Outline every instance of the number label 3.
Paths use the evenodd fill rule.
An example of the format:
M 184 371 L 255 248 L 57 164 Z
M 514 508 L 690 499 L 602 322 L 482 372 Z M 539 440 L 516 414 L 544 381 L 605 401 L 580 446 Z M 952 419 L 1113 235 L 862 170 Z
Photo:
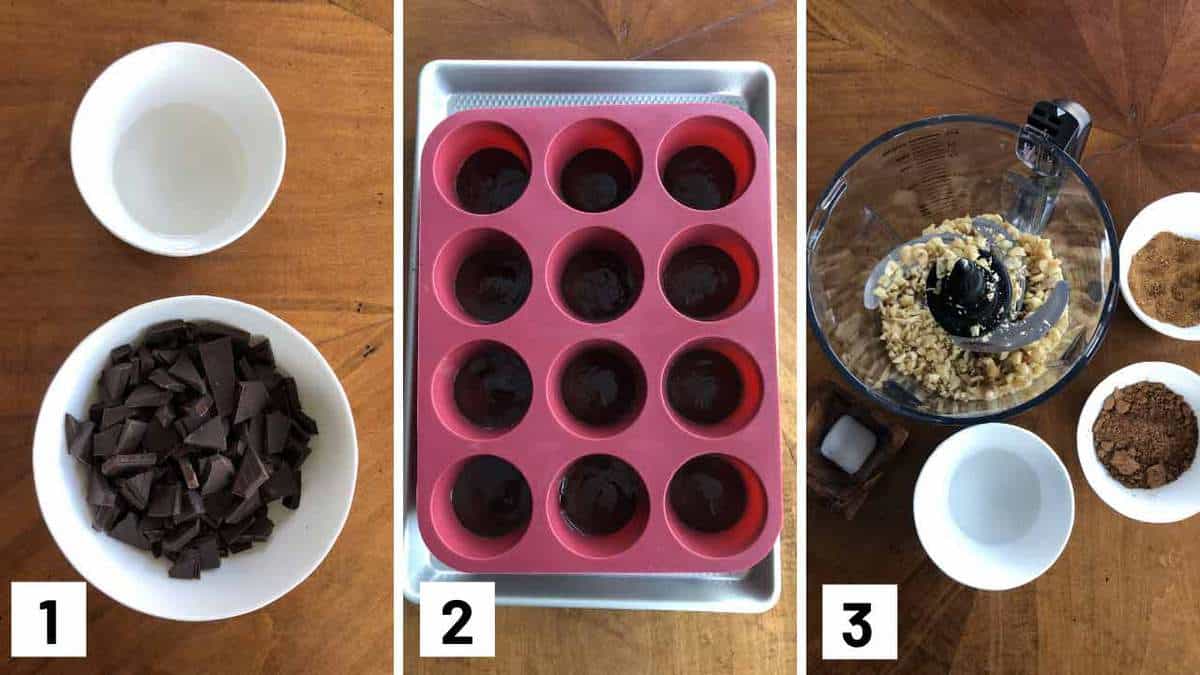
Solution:
M 893 660 L 897 658 L 898 634 L 897 585 L 824 585 L 821 594 L 822 657 L 826 660 Z
M 420 584 L 419 613 L 420 655 L 424 657 L 492 657 L 495 653 L 495 588 L 492 582 L 425 582 Z

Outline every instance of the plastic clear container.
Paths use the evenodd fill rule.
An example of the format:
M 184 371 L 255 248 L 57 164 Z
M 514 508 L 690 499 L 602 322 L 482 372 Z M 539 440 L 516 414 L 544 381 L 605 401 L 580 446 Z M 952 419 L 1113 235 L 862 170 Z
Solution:
M 891 130 L 860 149 L 839 170 L 818 201 L 810 217 L 807 250 L 808 315 L 815 336 L 844 378 L 885 408 L 926 422 L 959 424 L 996 420 L 1026 411 L 1051 396 L 1085 366 L 1100 346 L 1115 306 L 1117 295 L 1117 238 L 1111 214 L 1093 183 L 1073 157 L 1026 127 L 999 120 L 969 115 L 949 115 L 925 119 Z M 864 285 L 874 265 L 899 245 L 920 235 L 927 226 L 948 219 L 994 213 L 1004 214 L 1009 221 L 1050 238 L 1071 288 L 1068 331 L 1043 375 L 1027 387 L 987 401 L 955 401 L 934 394 L 894 369 L 881 342 L 879 313 L 863 306 Z M 1030 153 L 1018 158 L 1017 147 Z

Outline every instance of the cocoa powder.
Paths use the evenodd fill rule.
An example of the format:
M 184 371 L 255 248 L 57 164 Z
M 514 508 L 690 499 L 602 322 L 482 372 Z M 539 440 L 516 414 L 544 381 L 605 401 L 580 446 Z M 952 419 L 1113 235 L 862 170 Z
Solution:
M 1129 288 L 1138 307 L 1157 320 L 1184 327 L 1200 324 L 1200 240 L 1185 238 L 1166 231 L 1156 235 L 1134 255 L 1129 274 Z
M 1110 475 L 1125 486 L 1133 488 L 1154 488 L 1172 482 L 1192 464 L 1197 449 L 1198 435 L 1196 414 L 1184 399 L 1161 383 L 1141 382 L 1115 390 L 1104 402 L 1102 410 L 1093 427 L 1095 451 Z

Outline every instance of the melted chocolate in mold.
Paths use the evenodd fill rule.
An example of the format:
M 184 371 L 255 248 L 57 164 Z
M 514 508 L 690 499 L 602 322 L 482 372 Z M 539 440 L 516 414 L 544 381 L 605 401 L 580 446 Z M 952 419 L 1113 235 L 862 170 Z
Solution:
M 622 256 L 613 251 L 598 249 L 586 249 L 574 254 L 566 264 L 561 277 L 561 292 L 565 304 L 578 317 L 589 322 L 601 322 L 617 318 L 632 306 L 640 291 L 641 279 Z
M 678 357 L 669 369 L 667 377 L 667 396 L 671 407 L 685 419 L 700 425 L 715 425 L 729 417 L 737 408 L 743 396 L 744 383 L 736 366 L 724 355 L 714 350 L 702 348 L 689 351 Z
M 468 356 L 455 378 L 454 385 L 455 403 L 465 418 L 479 427 L 490 430 L 500 430 L 512 428 L 521 420 L 529 408 L 532 397 L 532 380 L 527 366 L 517 354 L 505 346 L 489 345 Z
M 467 256 L 458 270 L 455 281 L 455 295 L 459 304 L 468 315 L 484 323 L 494 323 L 504 320 L 516 312 L 528 297 L 532 284 L 531 264 L 523 250 L 514 241 L 506 240 L 488 246 Z
M 587 425 L 599 427 L 609 426 L 620 422 L 634 411 L 636 400 L 639 394 L 638 375 L 634 367 L 620 355 L 606 348 L 590 348 L 575 356 L 566 366 L 561 374 L 560 389 L 565 407 L 572 416 Z
M 673 510 L 682 523 L 691 529 L 701 532 L 710 533 L 725 531 L 734 526 L 743 515 L 747 502 L 747 489 L 741 474 L 730 462 L 716 455 L 703 455 L 687 462 L 673 477 L 669 486 L 668 497 Z
M 559 503 L 565 521 L 574 529 L 585 535 L 608 535 L 618 532 L 632 520 L 640 504 L 646 499 L 644 485 L 632 467 L 620 459 L 606 455 L 593 455 L 582 458 L 573 464 L 560 482 Z
M 592 148 L 581 152 L 571 159 L 563 169 L 560 186 L 564 201 L 573 208 L 592 213 L 610 210 L 627 200 L 632 193 L 634 180 L 630 169 L 617 154 L 603 148 Z
M 499 148 L 486 148 L 476 152 L 466 159 L 457 176 L 456 191 L 461 207 L 470 212 L 478 214 L 491 214 L 502 210 L 515 203 L 524 191 L 529 181 L 529 170 L 515 154 Z
M 478 536 L 492 538 L 503 536 L 521 528 L 529 522 L 532 511 L 532 500 L 529 486 L 523 477 L 511 463 L 497 457 L 488 455 L 473 458 L 466 463 L 456 479 L 450 497 L 455 514 L 464 528 Z
M 700 210 L 715 210 L 728 204 L 733 200 L 736 183 L 736 176 L 733 166 L 725 156 L 711 147 L 698 145 L 684 148 L 668 162 L 662 177 L 664 186 L 675 199 L 686 206 Z
M 672 306 L 685 315 L 696 319 L 709 319 L 717 316 L 730 307 L 737 297 L 740 289 L 740 275 L 736 263 L 726 252 L 716 246 L 698 245 L 683 250 L 673 256 L 664 271 L 662 280 L 665 293 Z

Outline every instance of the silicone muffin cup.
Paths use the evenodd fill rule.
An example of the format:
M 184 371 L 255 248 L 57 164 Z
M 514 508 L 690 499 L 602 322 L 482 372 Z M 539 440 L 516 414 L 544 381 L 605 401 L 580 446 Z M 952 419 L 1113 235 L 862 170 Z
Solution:
M 422 157 L 418 256 L 416 406 L 417 506 L 422 538 L 439 560 L 462 571 L 493 573 L 727 572 L 747 569 L 767 555 L 779 534 L 783 515 L 776 353 L 771 171 L 767 141 L 755 121 L 732 106 L 688 104 L 473 110 L 448 117 L 429 137 Z M 532 402 L 513 428 L 475 429 L 455 408 L 451 382 L 473 344 L 497 343 L 517 352 L 533 380 Z M 632 467 L 646 490 L 627 525 L 609 534 L 587 535 L 573 528 L 559 510 L 560 481 L 574 462 L 591 455 L 613 456 Z M 454 267 L 466 251 L 503 238 L 515 240 L 532 265 L 532 288 L 515 313 L 486 325 L 465 315 L 457 299 Z M 472 457 L 492 455 L 511 463 L 527 483 L 533 502 L 527 522 L 504 535 L 487 537 L 472 533 L 458 519 L 451 499 L 458 473 Z M 561 396 L 564 363 L 593 346 L 615 353 L 642 377 L 628 412 L 612 426 L 591 427 L 572 417 Z M 672 306 L 663 292 L 661 272 L 679 250 L 698 245 L 718 247 L 736 262 L 739 291 L 727 311 L 703 320 L 686 316 Z M 563 301 L 561 278 L 567 256 L 586 249 L 610 250 L 640 274 L 640 285 L 631 304 L 612 320 L 586 321 L 573 314 Z M 674 511 L 667 491 L 676 472 L 691 459 L 716 454 L 737 471 L 745 491 L 741 513 L 721 532 L 694 530 Z M 727 419 L 711 426 L 686 420 L 667 400 L 667 375 L 674 360 L 694 349 L 711 350 L 730 360 L 741 381 L 741 397 Z M 596 147 L 617 154 L 634 178 L 632 193 L 615 207 L 595 213 L 576 210 L 563 201 L 559 174 L 574 155 Z M 475 152 L 493 148 L 508 151 L 529 171 L 528 183 L 509 206 L 486 216 L 465 210 L 456 192 L 458 171 Z M 713 210 L 692 209 L 673 198 L 661 175 L 677 152 L 702 145 L 720 152 L 733 171 L 732 200 Z

